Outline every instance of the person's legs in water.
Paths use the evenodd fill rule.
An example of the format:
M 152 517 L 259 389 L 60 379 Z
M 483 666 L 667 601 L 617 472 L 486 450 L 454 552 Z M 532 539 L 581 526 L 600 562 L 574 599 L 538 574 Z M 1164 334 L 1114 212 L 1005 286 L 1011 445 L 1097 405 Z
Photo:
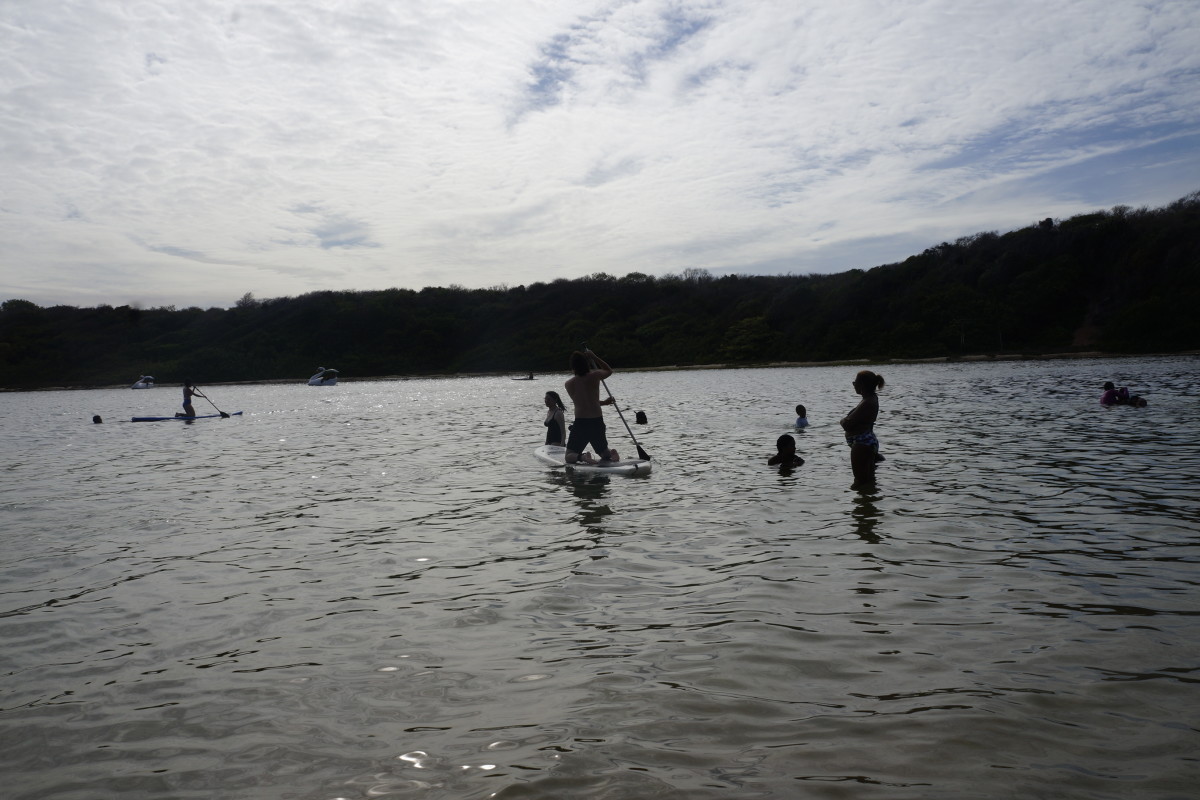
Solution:
M 856 484 L 862 484 L 873 483 L 875 476 L 875 451 L 872 446 L 861 444 L 851 445 L 851 465 Z

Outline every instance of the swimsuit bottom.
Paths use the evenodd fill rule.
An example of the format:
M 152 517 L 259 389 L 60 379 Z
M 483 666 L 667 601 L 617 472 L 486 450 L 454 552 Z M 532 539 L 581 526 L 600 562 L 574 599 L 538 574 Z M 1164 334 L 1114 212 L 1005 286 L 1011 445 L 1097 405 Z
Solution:
M 864 445 L 874 447 L 878 447 L 879 443 L 873 431 L 868 431 L 854 435 L 847 434 L 845 437 L 847 445 L 852 447 L 856 445 Z
M 594 418 L 576 418 L 569 428 L 569 433 L 566 444 L 566 450 L 571 452 L 582 453 L 589 443 L 600 459 L 606 459 L 609 448 L 606 437 L 606 427 L 602 417 Z

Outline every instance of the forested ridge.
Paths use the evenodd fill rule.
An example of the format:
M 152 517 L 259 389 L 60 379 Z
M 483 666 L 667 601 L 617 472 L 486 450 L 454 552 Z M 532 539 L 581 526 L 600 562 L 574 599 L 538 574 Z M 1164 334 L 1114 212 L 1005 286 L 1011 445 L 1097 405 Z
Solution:
M 902 262 L 830 275 L 713 277 L 701 269 L 658 278 L 634 272 L 619 278 L 607 274 L 514 287 L 318 292 L 292 298 L 256 299 L 247 294 L 230 309 L 40 306 L 17 298 L 0 304 L 0 389 L 126 384 L 142 374 L 154 375 L 160 383 L 304 379 L 318 366 L 337 367 L 344 378 L 428 374 L 565 371 L 567 354 L 585 339 L 617 368 L 699 364 L 944 357 L 1084 351 L 1124 353 L 1177 352 L 1200 348 L 1200 195 L 1199 191 L 1157 210 L 1121 208 L 1040 223 L 1004 234 L 986 232 L 940 244 Z

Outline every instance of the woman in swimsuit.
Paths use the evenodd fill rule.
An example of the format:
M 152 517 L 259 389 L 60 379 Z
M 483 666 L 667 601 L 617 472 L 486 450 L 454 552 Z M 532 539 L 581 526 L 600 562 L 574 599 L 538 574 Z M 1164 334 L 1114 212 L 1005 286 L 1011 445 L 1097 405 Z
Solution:
M 182 406 L 183 410 L 183 414 L 177 414 L 176 416 L 196 417 L 196 413 L 192 404 L 192 396 L 206 397 L 188 380 L 183 383 L 183 401 Z
M 545 443 L 547 445 L 565 446 L 565 408 L 558 393 L 554 391 L 546 391 L 544 401 L 548 410 L 544 424 L 547 428 Z
M 873 431 L 873 425 L 877 418 L 879 407 L 877 389 L 884 387 L 884 378 L 871 371 L 862 369 L 853 382 L 854 389 L 862 398 L 858 405 L 841 420 L 847 444 L 851 449 L 851 465 L 856 484 L 873 482 L 878 448 L 878 441 Z

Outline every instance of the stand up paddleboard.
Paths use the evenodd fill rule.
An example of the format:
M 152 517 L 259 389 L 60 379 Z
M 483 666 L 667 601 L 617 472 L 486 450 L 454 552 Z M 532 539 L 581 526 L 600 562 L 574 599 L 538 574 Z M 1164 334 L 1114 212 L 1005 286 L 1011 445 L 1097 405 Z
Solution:
M 566 464 L 565 459 L 565 448 L 561 446 L 545 445 L 535 449 L 534 455 L 542 462 L 555 467 L 564 467 L 568 473 L 589 475 L 610 474 L 624 475 L 628 476 L 649 474 L 651 470 L 651 464 L 650 460 L 635 459 L 588 464 L 584 463 Z
M 132 417 L 131 422 L 181 421 L 191 421 L 203 419 L 222 418 L 222 414 L 215 414 L 211 415 L 200 415 L 192 417 L 184 416 L 177 417 L 175 416 L 166 417 L 162 416 L 148 417 Z M 237 412 L 230 412 L 228 416 L 238 416 L 243 414 L 242 410 Z

